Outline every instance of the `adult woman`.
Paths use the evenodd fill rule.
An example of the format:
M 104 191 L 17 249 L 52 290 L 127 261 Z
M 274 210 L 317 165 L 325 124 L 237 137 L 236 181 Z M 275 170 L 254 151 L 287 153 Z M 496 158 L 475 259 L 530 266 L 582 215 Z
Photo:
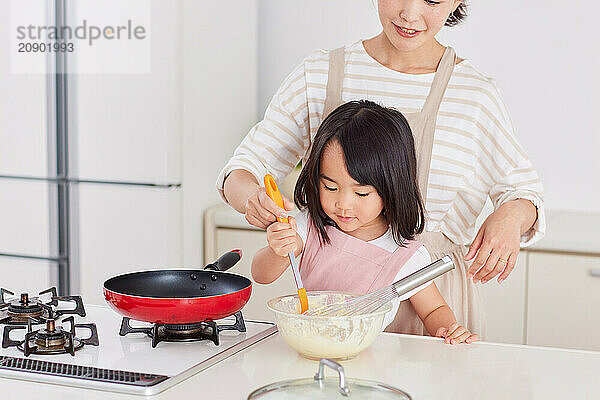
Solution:
M 543 235 L 544 223 L 540 181 L 527 156 L 515 139 L 510 119 L 493 82 L 475 69 L 469 61 L 456 58 L 453 49 L 441 45 L 434 37 L 444 25 L 453 25 L 463 17 L 465 9 L 460 0 L 431 1 L 425 0 L 379 0 L 378 9 L 383 31 L 376 37 L 328 52 L 316 51 L 290 74 L 273 98 L 263 120 L 250 131 L 218 178 L 217 185 L 226 200 L 254 226 L 266 227 L 282 212 L 268 198 L 258 184 L 267 171 L 280 180 L 290 172 L 299 159 L 306 156 L 317 128 L 326 115 L 342 102 L 365 98 L 402 111 L 409 123 L 415 139 L 420 191 L 426 205 L 426 232 L 420 237 L 433 257 L 451 253 L 458 268 L 452 273 L 435 281 L 458 318 L 472 331 L 484 334 L 484 319 L 475 282 L 486 282 L 499 275 L 498 282 L 505 280 L 514 267 L 520 243 L 528 245 Z M 423 334 L 424 330 L 409 304 L 403 304 L 391 331 Z M 481 226 L 467 254 L 463 248 L 473 238 L 475 221 L 489 195 L 496 209 Z M 292 203 L 286 202 L 286 210 L 292 209 Z M 464 261 L 474 260 L 468 269 Z

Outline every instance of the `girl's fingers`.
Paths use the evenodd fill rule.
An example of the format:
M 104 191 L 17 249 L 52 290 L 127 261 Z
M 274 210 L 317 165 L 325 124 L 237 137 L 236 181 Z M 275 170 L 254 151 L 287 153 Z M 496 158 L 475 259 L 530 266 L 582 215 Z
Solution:
M 452 324 L 447 330 L 447 331 L 445 335 L 445 342 L 449 344 L 450 344 L 450 341 L 457 330 L 461 328 L 461 326 L 460 325 L 455 323 L 456 324 Z
M 477 253 L 477 251 L 481 246 L 483 238 L 483 227 L 481 227 L 473 241 L 467 253 L 464 257 L 464 260 L 467 261 L 471 260 Z
M 287 239 L 274 241 L 269 242 L 269 245 L 276 254 L 282 257 L 286 256 L 291 252 L 296 250 L 297 243 L 296 243 L 295 239 L 292 240 Z
M 296 221 L 294 217 L 288 217 L 288 220 L 291 227 L 294 231 L 297 231 L 297 225 Z
M 435 335 L 435 337 L 439 337 L 444 338 L 446 336 L 448 329 L 444 327 L 439 327 Z
M 281 222 L 274 222 L 268 228 L 270 232 L 274 232 L 287 231 L 294 232 L 294 231 L 289 223 Z
M 465 329 L 463 330 L 461 334 L 451 339 L 451 343 L 449 344 L 457 344 L 465 342 L 467 338 L 471 336 L 470 332 Z
M 475 275 L 480 268 L 484 265 L 492 250 L 492 246 L 485 241 L 480 248 L 477 255 L 475 259 L 467 271 L 467 278 L 469 279 Z
M 471 343 L 479 341 L 479 336 L 476 334 L 472 334 L 464 341 L 467 343 Z
M 519 250 L 515 251 L 508 257 L 508 261 L 503 273 L 498 277 L 498 282 L 499 284 L 503 282 L 509 275 L 513 270 L 516 264 L 516 262 Z

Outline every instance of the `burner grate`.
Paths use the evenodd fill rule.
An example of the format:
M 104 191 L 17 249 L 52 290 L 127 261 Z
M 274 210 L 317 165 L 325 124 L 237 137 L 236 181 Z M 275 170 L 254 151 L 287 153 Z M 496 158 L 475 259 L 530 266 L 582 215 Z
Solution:
M 78 365 L 36 360 L 32 359 L 4 356 L 0 356 L 0 369 L 43 374 L 69 378 L 73 378 L 104 382 L 108 383 L 123 384 L 146 387 L 153 386 L 168 379 L 168 376 L 133 372 L 128 371 L 105 369 Z

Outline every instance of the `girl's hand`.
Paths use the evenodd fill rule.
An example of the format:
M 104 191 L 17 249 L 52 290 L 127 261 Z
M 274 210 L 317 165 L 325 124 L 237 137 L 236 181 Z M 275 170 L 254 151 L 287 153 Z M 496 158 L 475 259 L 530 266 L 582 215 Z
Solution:
M 289 252 L 295 252 L 299 246 L 296 230 L 297 228 L 295 219 L 292 217 L 288 217 L 290 223 L 275 222 L 268 226 L 267 231 L 267 239 L 269 246 L 273 251 L 276 254 L 281 257 L 287 257 Z
M 250 224 L 259 228 L 264 229 L 271 225 L 276 219 L 276 217 L 284 218 L 288 217 L 286 211 L 292 210 L 294 208 L 294 204 L 282 195 L 284 204 L 285 210 L 278 207 L 274 201 L 269 198 L 264 187 L 258 187 L 248 198 L 245 205 L 245 218 Z
M 457 323 L 453 323 L 450 327 L 440 327 L 437 331 L 435 336 L 438 337 L 445 338 L 445 343 L 449 344 L 468 343 L 472 343 L 480 340 L 478 334 L 472 334 L 469 330 L 462 326 Z
M 474 283 L 480 282 L 485 284 L 499 274 L 498 284 L 507 278 L 514 268 L 520 248 L 520 240 L 521 234 L 527 231 L 535 221 L 535 216 L 532 212 L 536 213 L 535 208 L 528 200 L 519 199 L 510 201 L 502 205 L 486 219 L 479 230 L 464 259 L 468 261 L 476 257 L 467 272 L 467 279 L 473 278 Z

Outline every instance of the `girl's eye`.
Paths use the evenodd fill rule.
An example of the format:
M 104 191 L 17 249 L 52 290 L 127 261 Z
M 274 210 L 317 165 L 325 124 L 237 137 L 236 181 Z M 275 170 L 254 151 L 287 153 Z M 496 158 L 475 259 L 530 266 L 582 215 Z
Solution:
M 439 1 L 425 0 L 426 3 L 430 5 L 437 5 L 441 3 Z
M 361 193 L 355 192 L 355 194 L 361 197 L 365 197 L 369 195 L 371 193 Z
M 337 188 L 328 187 L 327 185 L 323 185 L 325 189 L 332 192 L 337 190 Z

